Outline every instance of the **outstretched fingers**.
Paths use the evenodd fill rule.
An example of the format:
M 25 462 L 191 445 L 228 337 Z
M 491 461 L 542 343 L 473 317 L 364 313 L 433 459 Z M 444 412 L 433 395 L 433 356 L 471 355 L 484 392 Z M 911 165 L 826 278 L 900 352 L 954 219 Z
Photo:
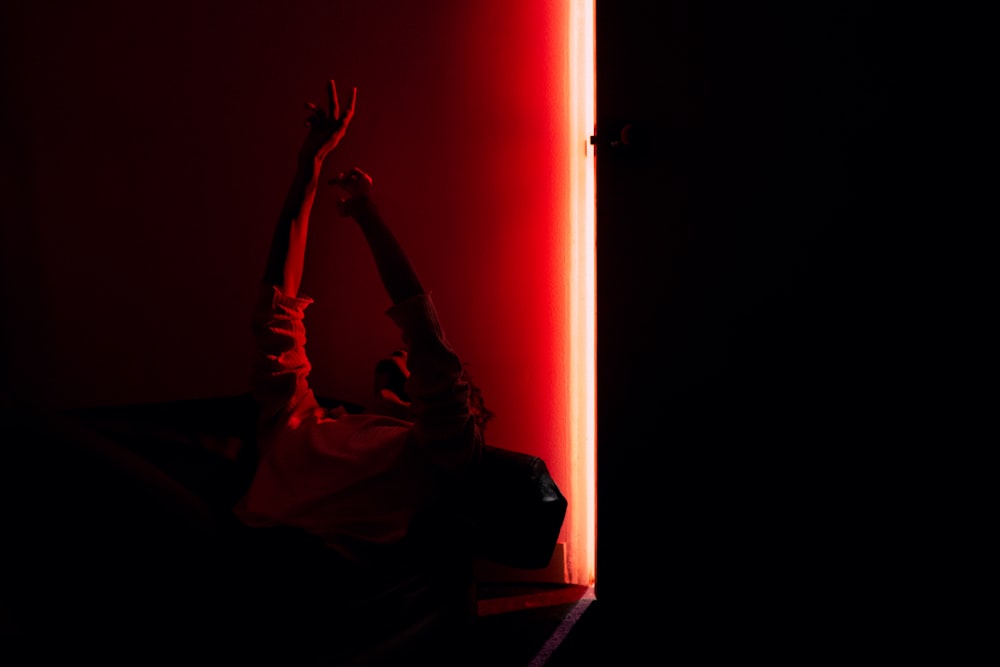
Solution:
M 335 82 L 332 78 L 328 83 L 328 106 L 332 119 L 339 119 L 340 115 L 339 104 Z
M 351 99 L 348 107 L 342 117 L 340 106 L 335 80 L 332 79 L 328 81 L 328 106 L 331 119 L 346 125 L 352 119 L 355 112 L 357 95 L 357 88 L 353 86 Z
M 351 100 L 348 108 L 343 119 L 342 119 L 345 124 L 349 122 L 353 117 L 355 110 L 357 94 L 357 88 L 353 86 Z

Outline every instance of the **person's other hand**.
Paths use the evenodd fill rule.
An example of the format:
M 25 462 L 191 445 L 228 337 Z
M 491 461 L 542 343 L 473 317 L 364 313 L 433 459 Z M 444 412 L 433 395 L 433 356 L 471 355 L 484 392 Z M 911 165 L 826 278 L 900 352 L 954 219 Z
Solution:
M 328 109 L 324 109 L 313 103 L 306 103 L 306 108 L 311 112 L 306 122 L 309 131 L 300 150 L 299 156 L 301 160 L 312 160 L 321 163 L 328 153 L 335 148 L 343 137 L 354 115 L 357 95 L 357 89 L 353 88 L 350 104 L 347 109 L 341 112 L 334 79 L 328 82 Z
M 373 187 L 373 183 L 371 177 L 360 169 L 355 167 L 351 171 L 341 174 L 336 178 L 329 180 L 328 184 L 338 186 L 345 194 L 338 199 L 338 208 L 342 216 L 352 216 L 359 205 L 369 200 Z

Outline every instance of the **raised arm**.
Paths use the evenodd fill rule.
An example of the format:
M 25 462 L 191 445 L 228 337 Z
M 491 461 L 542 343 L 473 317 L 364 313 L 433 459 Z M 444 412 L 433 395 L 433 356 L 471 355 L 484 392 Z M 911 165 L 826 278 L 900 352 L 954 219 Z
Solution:
M 316 403 L 306 380 L 311 368 L 305 352 L 304 310 L 312 300 L 298 297 L 302 277 L 310 213 L 315 198 L 323 160 L 342 138 L 354 114 L 356 91 L 352 94 L 350 106 L 341 114 L 334 83 L 331 79 L 328 83 L 328 111 L 307 103 L 310 114 L 306 123 L 309 129 L 297 155 L 297 169 L 274 231 L 268 258 L 251 323 L 256 343 L 252 377 L 252 391 L 258 406 L 262 429 L 274 426 L 278 417 L 288 418 L 295 409 L 307 409 Z
M 482 436 L 470 405 L 470 386 L 461 360 L 450 344 L 438 319 L 435 308 L 398 240 L 383 220 L 371 198 L 372 181 L 363 171 L 356 169 L 331 181 L 347 193 L 339 200 L 340 212 L 355 219 L 362 231 L 375 261 L 378 272 L 393 305 L 387 312 L 399 328 L 408 351 L 407 362 L 409 373 L 405 386 L 410 402 L 410 413 L 414 426 L 412 433 L 430 461 L 443 471 L 460 472 L 479 459 L 482 448 Z
M 306 122 L 309 131 L 298 153 L 296 171 L 278 220 L 273 237 L 263 279 L 265 287 L 278 286 L 286 296 L 297 297 L 302 277 L 310 213 L 314 202 L 323 160 L 337 145 L 343 137 L 354 114 L 357 91 L 353 89 L 351 101 L 347 109 L 341 113 L 334 80 L 329 80 L 328 85 L 328 110 L 307 102 L 310 115 Z
M 424 289 L 408 258 L 391 229 L 385 224 L 371 197 L 372 179 L 360 169 L 356 168 L 328 182 L 333 185 L 339 185 L 347 194 L 339 200 L 341 214 L 353 218 L 361 229 L 373 256 L 380 278 L 393 304 L 398 304 L 414 296 L 424 293 Z

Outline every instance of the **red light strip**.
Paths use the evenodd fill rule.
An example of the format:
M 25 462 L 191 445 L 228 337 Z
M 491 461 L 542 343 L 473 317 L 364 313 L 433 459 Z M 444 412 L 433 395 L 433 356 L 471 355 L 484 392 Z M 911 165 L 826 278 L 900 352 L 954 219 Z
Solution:
M 570 430 L 572 446 L 571 466 L 570 507 L 578 508 L 571 518 L 567 574 L 570 583 L 592 585 L 595 576 L 596 521 L 596 235 L 594 150 L 590 143 L 595 124 L 594 0 L 569 0 L 569 76 L 570 90 L 569 119 L 572 150 L 570 160 L 570 269 L 572 273 L 570 284 Z

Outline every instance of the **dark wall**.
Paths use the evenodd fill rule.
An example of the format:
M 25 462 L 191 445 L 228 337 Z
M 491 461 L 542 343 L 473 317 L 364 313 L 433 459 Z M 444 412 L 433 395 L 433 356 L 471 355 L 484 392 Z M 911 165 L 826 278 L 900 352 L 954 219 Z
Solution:
M 888 153 L 884 141 L 887 26 L 874 11 L 843 5 L 822 10 L 762 3 L 598 2 L 598 516 L 597 597 L 624 612 L 654 595 L 662 604 L 649 621 L 662 629 L 665 615 L 679 644 L 705 642 L 706 651 L 744 641 L 781 643 L 780 632 L 810 632 L 807 609 L 826 615 L 859 570 L 859 554 L 868 548 L 864 531 L 844 530 L 858 504 L 881 429 L 883 367 L 877 275 Z

